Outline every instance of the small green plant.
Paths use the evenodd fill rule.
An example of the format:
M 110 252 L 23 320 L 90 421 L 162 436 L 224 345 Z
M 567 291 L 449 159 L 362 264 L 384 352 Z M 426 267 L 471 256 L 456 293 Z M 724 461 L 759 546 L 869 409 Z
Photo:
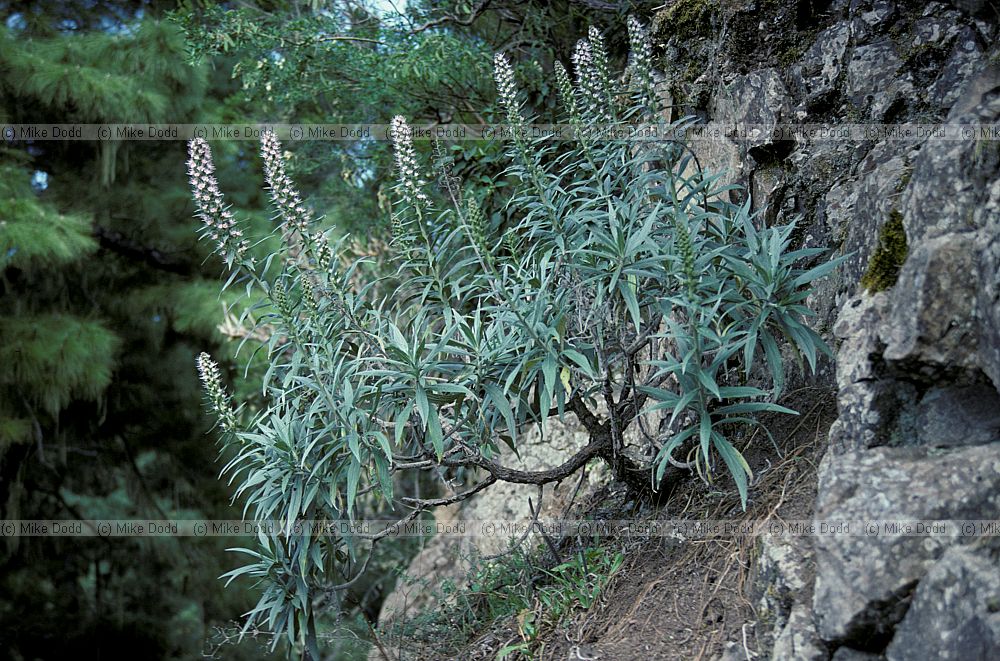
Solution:
M 470 583 L 469 594 L 483 600 L 484 620 L 489 621 L 517 614 L 539 602 L 543 605 L 548 616 L 557 621 L 571 609 L 577 606 L 587 609 L 593 604 L 607 580 L 621 565 L 624 557 L 619 553 L 614 555 L 605 549 L 590 548 L 578 551 L 566 561 L 547 569 L 533 563 L 531 555 L 519 550 L 504 560 L 481 566 Z
M 573 77 L 558 63 L 555 72 L 567 123 L 579 130 L 576 141 L 532 140 L 511 66 L 502 54 L 494 60 L 498 96 L 506 117 L 509 194 L 499 213 L 485 214 L 483 190 L 462 187 L 449 172 L 439 172 L 435 189 L 402 116 L 391 123 L 399 181 L 393 219 L 396 276 L 356 285 L 359 261 L 345 258 L 343 244 L 314 229 L 311 215 L 284 171 L 281 149 L 274 134 L 264 135 L 261 155 L 285 250 L 258 263 L 216 184 L 209 146 L 198 139 L 191 144 L 190 173 L 204 232 L 232 271 L 227 285 L 242 283 L 265 298 L 244 315 L 269 326 L 266 408 L 252 415 L 236 415 L 208 356 L 200 358 L 201 371 L 232 457 L 226 467 L 250 518 L 286 522 L 369 518 L 389 503 L 405 524 L 432 507 L 459 502 L 499 481 L 543 485 L 565 479 L 593 459 L 607 460 L 617 478 L 654 490 L 671 462 L 711 479 L 723 463 L 746 503 L 750 468 L 730 439 L 731 428 L 754 424 L 760 411 L 792 412 L 774 403 L 785 379 L 780 340 L 814 369 L 818 352 L 829 350 L 805 321 L 810 283 L 834 269 L 836 260 L 803 267 L 823 251 L 791 248 L 794 226 L 760 227 L 747 206 L 730 203 L 718 178 L 700 170 L 685 145 L 674 139 L 643 141 L 618 138 L 641 125 L 678 134 L 690 120 L 659 127 L 647 32 L 630 18 L 631 61 L 622 80 L 612 77 L 602 37 L 595 29 L 575 49 Z M 362 573 L 376 543 L 392 533 L 391 528 L 369 534 L 260 534 L 257 547 L 243 550 L 253 561 L 227 575 L 257 577 L 265 591 L 247 624 L 264 623 L 314 658 L 318 657 L 316 616 Z M 584 447 L 551 470 L 518 470 L 503 464 L 501 445 L 517 448 L 526 427 L 573 413 L 590 438 Z M 652 465 L 636 464 L 623 453 L 623 433 L 650 409 L 668 412 L 660 429 L 643 430 L 659 450 Z M 395 475 L 429 470 L 447 484 L 444 498 L 395 492 Z M 765 365 L 772 383 L 761 388 L 744 385 L 756 365 Z M 569 567 L 554 576 L 573 582 Z
M 418 615 L 410 621 L 397 623 L 388 634 L 390 640 L 396 635 L 411 644 L 427 645 L 438 656 L 453 653 L 492 627 L 506 627 L 517 631 L 521 640 L 498 651 L 501 658 L 520 652 L 531 656 L 542 637 L 575 612 L 590 609 L 624 561 L 623 553 L 611 548 L 579 548 L 562 561 L 553 562 L 545 544 L 533 549 L 513 548 L 500 558 L 489 560 L 474 557 L 464 586 L 442 585 L 439 607 Z

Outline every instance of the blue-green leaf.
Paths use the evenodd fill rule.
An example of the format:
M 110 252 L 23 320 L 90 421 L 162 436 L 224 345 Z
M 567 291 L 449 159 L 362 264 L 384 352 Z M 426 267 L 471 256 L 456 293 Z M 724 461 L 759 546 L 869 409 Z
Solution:
M 743 509 L 746 509 L 748 494 L 748 477 L 752 478 L 752 471 L 744 458 L 735 447 L 719 433 L 713 431 L 713 443 L 726 464 L 737 486 Z

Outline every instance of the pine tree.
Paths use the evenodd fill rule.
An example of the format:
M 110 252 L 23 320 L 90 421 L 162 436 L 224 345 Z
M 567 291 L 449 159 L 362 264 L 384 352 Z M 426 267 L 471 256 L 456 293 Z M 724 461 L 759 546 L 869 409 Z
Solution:
M 192 236 L 194 223 L 182 170 L 186 147 L 181 141 L 123 143 L 13 141 L 0 150 L 0 514 L 5 518 L 94 519 L 229 517 L 228 500 L 216 479 L 216 448 L 207 432 L 196 375 L 190 367 L 198 349 L 222 343 L 217 327 L 224 307 L 213 278 L 218 274 Z M 138 657 L 200 657 L 215 626 L 224 626 L 247 608 L 247 595 L 224 591 L 217 578 L 231 561 L 223 551 L 233 540 L 20 538 L 0 546 L 0 639 L 11 656 L 60 658 L 78 654 L 99 655 L 125 648 Z M 144 18 L 126 3 L 38 3 L 18 13 L 0 5 L 7 29 L 0 31 L 0 121 L 7 123 L 70 123 L 180 122 L 212 118 L 229 90 L 203 68 L 185 65 L 184 40 L 174 25 L 154 18 L 159 9 L 147 3 Z M 231 655 L 261 656 L 253 646 L 229 651 Z M 236 199 L 252 208 L 259 193 Z M 245 188 L 257 191 L 260 179 L 252 179 Z M 241 189 L 237 176 L 226 184 Z M 235 161 L 238 145 L 226 153 Z

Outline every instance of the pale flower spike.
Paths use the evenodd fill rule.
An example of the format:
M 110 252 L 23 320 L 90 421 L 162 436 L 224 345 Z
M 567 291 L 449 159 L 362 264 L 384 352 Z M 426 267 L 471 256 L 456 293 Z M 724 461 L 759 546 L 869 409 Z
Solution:
M 263 161 L 265 178 L 272 201 L 286 227 L 304 234 L 308 230 L 311 223 L 311 212 L 304 204 L 290 177 L 286 173 L 281 145 L 273 131 L 267 130 L 261 136 L 261 153 Z
M 579 113 L 577 101 L 569 75 L 562 63 L 557 60 L 554 65 L 554 69 L 557 86 L 561 99 L 566 109 L 567 114 L 571 122 L 579 122 Z
M 512 67 L 506 56 L 502 53 L 496 53 L 494 60 L 494 72 L 499 98 L 507 113 L 508 121 L 511 125 L 519 126 L 523 121 L 517 99 L 517 91 Z
M 236 419 L 223 385 L 220 368 L 207 353 L 201 352 L 196 361 L 199 376 L 213 410 L 216 414 L 223 429 L 227 432 L 234 432 L 236 428 Z
M 643 94 L 649 97 L 646 103 L 652 103 L 653 84 L 652 71 L 652 50 L 648 33 L 638 19 L 633 16 L 628 16 L 627 23 L 630 47 L 630 59 L 629 66 L 634 86 L 639 87 Z
M 579 40 L 572 58 L 576 70 L 577 82 L 583 101 L 584 116 L 590 119 L 603 119 L 605 114 L 601 110 L 603 103 L 594 63 L 593 54 L 590 42 L 586 40 Z
M 231 258 L 242 259 L 248 248 L 248 242 L 244 239 L 233 214 L 226 205 L 214 173 L 215 169 L 209 144 L 203 138 L 196 138 L 189 143 L 188 174 L 198 214 L 205 226 L 204 235 L 217 243 L 217 252 L 227 260 Z
M 606 102 L 611 103 L 613 94 L 609 60 L 603 37 L 600 31 L 594 26 L 590 26 L 588 33 L 588 38 L 593 60 L 596 86 L 604 98 Z
M 390 126 L 390 136 L 393 143 L 395 159 L 398 171 L 401 192 L 406 203 L 413 207 L 418 209 L 427 203 L 428 199 L 422 188 L 427 184 L 419 175 L 419 169 L 413 144 L 411 131 L 404 117 L 398 114 L 392 120 Z

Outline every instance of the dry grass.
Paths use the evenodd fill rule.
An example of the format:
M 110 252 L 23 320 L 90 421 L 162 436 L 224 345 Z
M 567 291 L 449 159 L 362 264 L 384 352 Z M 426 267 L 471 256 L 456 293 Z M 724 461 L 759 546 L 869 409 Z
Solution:
M 539 658 L 545 659 L 609 659 L 646 658 L 711 659 L 721 653 L 727 641 L 738 642 L 748 660 L 758 657 L 770 643 L 756 628 L 757 615 L 749 597 L 751 571 L 758 554 L 758 543 L 750 535 L 687 540 L 653 539 L 631 544 L 624 564 L 595 607 L 581 614 L 551 638 Z M 805 412 L 795 419 L 776 417 L 764 421 L 773 432 L 779 450 L 757 438 L 749 438 L 743 450 L 757 477 L 746 513 L 742 512 L 735 487 L 719 493 L 694 480 L 685 485 L 651 518 L 676 519 L 765 521 L 773 519 L 805 519 L 811 515 L 815 498 L 816 468 L 826 446 L 826 434 L 837 414 L 832 391 L 809 389 L 790 394 L 791 406 Z

